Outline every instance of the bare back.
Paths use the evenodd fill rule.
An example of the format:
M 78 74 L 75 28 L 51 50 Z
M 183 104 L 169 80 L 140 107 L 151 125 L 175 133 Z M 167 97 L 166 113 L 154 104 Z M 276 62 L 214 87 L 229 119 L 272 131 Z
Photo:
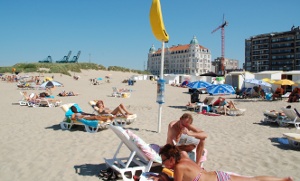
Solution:
M 181 134 L 181 132 L 176 126 L 177 121 L 173 121 L 169 123 L 167 137 L 167 142 L 165 143 L 169 144 L 174 145 L 173 141 L 174 139 L 177 143 L 178 142 Z

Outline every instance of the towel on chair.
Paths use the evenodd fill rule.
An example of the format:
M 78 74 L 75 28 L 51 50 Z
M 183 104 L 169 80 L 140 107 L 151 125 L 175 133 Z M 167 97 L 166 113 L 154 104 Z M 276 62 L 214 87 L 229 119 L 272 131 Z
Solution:
M 96 120 L 92 120 L 78 119 L 78 121 L 86 125 L 91 127 L 96 128 L 98 127 L 98 122 L 100 121 Z

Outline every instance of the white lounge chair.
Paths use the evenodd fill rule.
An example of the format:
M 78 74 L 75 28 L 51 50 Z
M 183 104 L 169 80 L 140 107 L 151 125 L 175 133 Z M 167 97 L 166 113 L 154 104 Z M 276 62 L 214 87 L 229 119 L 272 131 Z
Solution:
M 289 143 L 292 147 L 299 148 L 300 148 L 300 134 L 294 133 L 284 133 L 283 136 L 287 138 L 289 142 Z
M 270 111 L 267 110 L 263 111 L 263 115 L 266 117 L 263 119 L 263 122 L 278 123 L 277 119 L 279 118 L 279 112 L 275 111 Z
M 121 142 L 118 147 L 112 159 L 106 159 L 105 157 L 105 162 L 108 167 L 121 174 L 123 180 L 128 181 L 134 181 L 133 177 L 136 171 L 140 170 L 142 172 L 149 172 L 153 162 L 161 163 L 161 159 L 159 155 L 147 144 L 141 139 L 130 131 L 124 129 L 120 126 L 114 126 L 110 123 L 109 128 L 120 138 Z M 124 147 L 128 149 L 130 153 L 127 157 L 120 157 L 119 152 Z M 129 177 L 124 174 L 129 172 Z
M 283 98 L 289 98 L 289 94 L 290 96 L 291 92 L 286 92 L 285 94 L 280 97 Z
M 55 107 L 55 104 L 54 104 L 50 101 L 45 98 L 44 98 L 40 99 L 40 100 L 38 104 L 39 107 Z
M 112 97 L 115 97 L 128 98 L 131 96 L 131 93 L 127 91 L 120 91 L 115 87 L 113 87 L 113 90 Z
M 73 103 L 68 103 L 70 104 L 65 104 L 61 106 L 60 106 L 65 113 L 65 117 L 61 123 L 60 122 L 60 127 L 64 130 L 69 130 L 71 129 L 73 125 L 79 125 L 84 126 L 86 131 L 90 133 L 94 133 L 99 131 L 97 130 L 103 130 L 108 128 L 108 125 L 112 122 L 108 121 L 106 122 L 100 121 L 98 121 L 98 123 L 96 127 L 91 126 L 87 124 L 84 124 L 84 123 L 77 120 L 75 120 L 71 119 L 71 115 L 68 114 L 68 112 L 71 106 L 76 106 L 78 111 L 82 111 L 81 110 L 77 104 Z
M 286 108 L 282 107 L 284 108 L 281 108 L 285 115 L 286 116 L 283 116 L 278 119 L 277 120 L 279 125 L 282 126 L 287 126 L 291 124 L 292 124 L 298 129 L 300 129 L 300 118 L 297 114 L 296 109 Z
M 121 92 L 118 91 L 116 87 L 112 87 L 113 89 L 112 97 L 121 97 L 122 96 Z
M 112 120 L 114 125 L 118 125 L 121 126 L 127 125 L 132 123 L 136 120 L 137 116 L 136 114 L 131 114 L 133 115 L 128 115 L 127 117 L 121 116 L 117 116 L 112 119 L 114 120 Z M 92 107 L 94 109 L 94 113 L 93 111 L 94 115 L 95 113 L 98 114 L 98 108 L 94 105 L 96 105 L 96 101 L 92 100 L 93 101 L 89 101 L 89 103 Z M 105 114 L 105 116 L 110 116 L 110 117 L 114 115 L 110 114 Z M 102 113 L 101 115 L 103 115 Z
M 20 91 L 21 96 L 22 96 L 20 100 L 19 101 L 19 105 L 22 106 L 27 106 L 28 102 L 26 99 L 25 94 L 24 96 L 24 92 Z

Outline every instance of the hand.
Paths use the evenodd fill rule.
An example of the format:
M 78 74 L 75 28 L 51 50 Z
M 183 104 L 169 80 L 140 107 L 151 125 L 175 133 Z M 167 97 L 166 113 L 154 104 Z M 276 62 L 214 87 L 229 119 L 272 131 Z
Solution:
M 185 127 L 182 131 L 183 134 L 186 134 L 190 136 L 191 131 L 190 131 L 186 128 Z

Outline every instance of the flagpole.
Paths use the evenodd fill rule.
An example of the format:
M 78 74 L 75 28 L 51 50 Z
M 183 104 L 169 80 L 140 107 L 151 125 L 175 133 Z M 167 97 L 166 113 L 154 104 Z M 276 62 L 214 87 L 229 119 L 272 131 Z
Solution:
M 162 95 L 161 100 L 162 98 L 161 102 L 157 102 L 159 103 L 158 118 L 158 127 L 157 132 L 160 133 L 161 131 L 161 125 L 162 109 L 162 103 L 164 102 L 164 98 L 162 93 L 161 97 Z M 165 44 L 163 40 L 162 43 L 162 47 L 161 60 L 160 75 L 159 79 L 162 80 L 163 80 L 164 63 L 164 48 Z

